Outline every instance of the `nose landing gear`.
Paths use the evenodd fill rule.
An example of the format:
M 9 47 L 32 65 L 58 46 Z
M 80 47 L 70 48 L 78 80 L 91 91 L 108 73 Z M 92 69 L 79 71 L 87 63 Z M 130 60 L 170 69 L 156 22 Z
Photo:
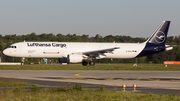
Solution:
M 25 58 L 23 56 L 22 60 L 21 65 L 24 65 Z

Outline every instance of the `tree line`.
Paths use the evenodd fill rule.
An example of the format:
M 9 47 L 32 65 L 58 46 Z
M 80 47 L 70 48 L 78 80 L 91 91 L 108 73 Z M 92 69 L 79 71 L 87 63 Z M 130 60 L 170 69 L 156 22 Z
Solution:
M 55 35 L 52 33 L 48 34 L 44 33 L 39 35 L 36 35 L 36 33 L 30 33 L 32 34 L 22 35 L 15 35 L 17 34 L 11 35 L 6 35 L 4 36 L 0 35 L 0 49 L 1 53 L 0 53 L 2 60 L 2 62 L 21 62 L 21 58 L 15 58 L 6 56 L 2 54 L 2 51 L 6 48 L 10 46 L 12 44 L 16 42 L 30 41 L 37 41 L 41 42 L 45 41 L 64 42 L 106 42 L 127 43 L 141 43 L 147 40 L 147 38 L 142 38 L 136 37 L 138 38 L 133 38 L 129 36 L 119 35 L 114 36 L 112 35 L 108 35 L 104 37 L 98 34 L 93 37 L 91 37 L 88 35 L 82 34 L 84 35 L 69 34 L 65 35 L 59 34 Z M 116 59 L 112 61 L 109 59 L 95 60 L 96 62 L 105 63 L 114 63 L 112 62 L 119 63 L 132 63 L 138 61 L 138 63 L 150 63 L 148 62 L 157 63 L 163 63 L 163 61 L 180 61 L 180 36 L 169 36 L 168 38 L 167 36 L 166 44 L 171 45 L 176 45 L 173 50 L 169 51 L 162 52 L 157 54 L 147 56 L 136 58 L 138 59 Z M 40 61 L 39 59 L 26 59 L 25 62 L 28 63 Z M 52 59 L 53 62 L 57 61 L 55 60 L 57 59 Z

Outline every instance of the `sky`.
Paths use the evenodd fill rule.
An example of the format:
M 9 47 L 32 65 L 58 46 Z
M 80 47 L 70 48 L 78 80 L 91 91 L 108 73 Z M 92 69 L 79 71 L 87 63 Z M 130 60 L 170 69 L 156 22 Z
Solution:
M 122 35 L 134 37 L 139 37 L 148 38 L 164 20 L 168 20 L 172 22 L 171 23 L 169 30 L 168 36 L 179 36 L 180 18 L 180 0 L 0 0 L 0 34 L 4 36 L 5 35 L 25 35 L 30 34 L 33 32 L 37 34 L 48 33 L 46 34 L 53 33 L 54 35 L 61 34 L 65 35 L 69 34 L 84 35 L 82 34 L 88 35 L 91 37 L 97 34 L 101 36 L 114 35 L 112 36 L 118 35 Z

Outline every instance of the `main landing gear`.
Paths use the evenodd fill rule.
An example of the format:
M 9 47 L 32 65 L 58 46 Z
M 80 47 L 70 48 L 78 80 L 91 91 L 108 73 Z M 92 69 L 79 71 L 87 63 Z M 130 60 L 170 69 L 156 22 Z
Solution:
M 96 64 L 92 61 L 90 61 L 89 64 L 90 66 L 94 66 Z
M 84 60 L 83 59 L 82 64 L 83 66 L 87 66 L 88 64 L 88 62 Z
M 84 60 L 83 59 L 82 64 L 83 66 L 87 66 L 88 64 L 88 62 Z M 90 66 L 94 66 L 96 64 L 92 61 L 90 61 L 89 64 Z

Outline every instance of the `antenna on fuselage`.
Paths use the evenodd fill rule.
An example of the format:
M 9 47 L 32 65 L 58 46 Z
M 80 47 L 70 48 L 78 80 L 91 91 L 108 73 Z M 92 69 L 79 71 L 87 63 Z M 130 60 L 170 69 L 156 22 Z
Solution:
M 25 40 L 24 41 L 25 43 Z

